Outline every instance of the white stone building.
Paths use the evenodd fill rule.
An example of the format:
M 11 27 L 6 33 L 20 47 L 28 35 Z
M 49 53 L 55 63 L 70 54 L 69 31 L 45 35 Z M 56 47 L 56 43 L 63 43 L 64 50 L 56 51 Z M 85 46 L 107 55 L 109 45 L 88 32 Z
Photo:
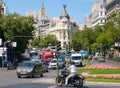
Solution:
M 102 25 L 106 22 L 106 18 L 105 11 L 106 11 L 104 5 L 104 3 L 99 1 L 95 1 L 97 2 L 92 6 L 92 27 L 96 26 L 97 25 Z
M 104 2 L 106 10 L 106 15 L 107 21 L 112 20 L 112 18 L 116 17 L 118 13 L 119 15 L 120 11 L 120 0 L 104 0 Z
M 64 6 L 64 10 L 62 12 L 61 16 L 58 18 L 52 18 L 50 21 L 49 35 L 50 34 L 55 35 L 57 38 L 61 43 L 61 47 L 64 48 L 67 46 L 69 46 L 69 44 L 70 44 L 73 33 L 78 30 L 78 27 L 72 17 L 71 19 L 67 12 L 66 7 L 67 6 Z
M 104 3 L 100 1 L 96 1 L 93 5 L 92 7 L 92 11 L 91 15 L 89 15 L 86 19 L 86 26 L 89 27 L 94 27 L 98 25 L 103 25 L 106 21 L 106 13 L 105 15 L 106 10 L 104 6 Z
M 35 31 L 35 36 L 38 37 L 44 38 L 45 37 L 49 34 L 54 35 L 56 36 L 57 40 L 59 40 L 61 43 L 61 47 L 64 48 L 67 46 L 71 45 L 70 44 L 73 33 L 79 29 L 79 28 L 74 19 L 69 16 L 66 9 L 66 7 L 64 4 L 64 9 L 61 14 L 60 17 L 55 17 L 48 19 L 48 17 L 46 15 L 46 10 L 43 4 L 42 5 L 42 6 L 39 12 L 40 13 L 34 13 L 36 12 L 32 13 L 27 13 L 27 16 L 29 16 L 29 15 L 34 17 L 36 21 L 35 27 L 38 29 Z
M 35 20 L 36 24 L 33 25 L 36 27 L 35 35 L 36 37 L 40 37 L 43 38 L 47 36 L 47 34 L 49 27 L 49 20 L 46 14 L 46 10 L 43 3 L 42 2 L 42 7 L 40 9 L 39 13 L 38 13 L 31 11 L 26 13 L 26 16 L 33 16 Z

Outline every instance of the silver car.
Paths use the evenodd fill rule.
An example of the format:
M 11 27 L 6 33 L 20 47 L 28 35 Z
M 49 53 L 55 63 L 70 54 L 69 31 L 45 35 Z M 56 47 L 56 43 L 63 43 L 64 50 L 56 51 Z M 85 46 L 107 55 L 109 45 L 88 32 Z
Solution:
M 44 70 L 42 64 L 31 61 L 25 61 L 21 63 L 17 68 L 17 77 L 20 78 L 23 76 L 36 77 L 38 75 L 40 75 L 42 78 Z

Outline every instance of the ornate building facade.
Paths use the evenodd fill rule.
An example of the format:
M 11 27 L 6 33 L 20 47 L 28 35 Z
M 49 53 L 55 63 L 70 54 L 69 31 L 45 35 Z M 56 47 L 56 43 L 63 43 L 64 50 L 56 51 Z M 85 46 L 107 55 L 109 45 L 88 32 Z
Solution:
M 57 39 L 61 42 L 61 47 L 64 48 L 67 46 L 69 46 L 71 41 L 72 36 L 74 33 L 74 32 L 78 30 L 78 27 L 75 22 L 74 19 L 70 18 L 69 14 L 67 12 L 66 7 L 64 4 L 64 9 L 61 14 L 59 18 L 52 18 L 50 21 L 50 22 L 49 34 L 55 35 Z
M 39 16 L 37 20 L 37 24 L 38 28 L 37 26 L 38 30 L 39 33 L 37 34 L 41 35 L 39 36 L 43 38 L 47 36 L 49 27 L 49 20 L 46 14 L 46 10 L 43 3 L 42 2 L 42 6 L 39 12 Z
M 34 17 L 36 21 L 36 22 L 35 26 L 37 30 L 35 32 L 35 36 L 38 37 L 44 38 L 45 37 L 49 34 L 54 35 L 56 36 L 57 40 L 59 40 L 61 43 L 61 47 L 64 48 L 67 46 L 71 45 L 70 44 L 73 33 L 79 29 L 79 28 L 74 19 L 70 17 L 68 13 L 67 14 L 66 5 L 64 5 L 64 8 L 60 16 L 61 17 L 55 17 L 48 19 L 47 15 L 46 14 L 46 10 L 44 6 L 44 4 L 42 4 L 42 6 L 39 12 L 40 13 L 34 13 L 36 12 L 32 13 L 30 12 L 26 14 L 26 16 L 30 16 L 29 15 Z
M 40 9 L 39 13 L 38 13 L 31 11 L 26 13 L 26 16 L 33 16 L 35 20 L 36 24 L 33 25 L 36 27 L 35 34 L 36 37 L 40 37 L 43 38 L 47 36 L 47 34 L 49 27 L 49 20 L 46 14 L 46 10 L 44 6 L 44 3 L 42 3 L 42 7 Z

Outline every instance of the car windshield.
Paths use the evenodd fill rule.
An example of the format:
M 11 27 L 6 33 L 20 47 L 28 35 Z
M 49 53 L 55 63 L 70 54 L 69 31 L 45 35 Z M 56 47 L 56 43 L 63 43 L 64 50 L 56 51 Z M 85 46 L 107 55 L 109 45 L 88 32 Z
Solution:
M 51 63 L 56 63 L 58 61 L 56 60 L 52 60 Z
M 29 62 L 24 62 L 19 66 L 22 67 L 34 67 L 35 63 Z
M 81 60 L 82 59 L 81 56 L 72 56 L 72 60 Z
M 31 52 L 30 55 L 30 57 L 37 56 L 37 53 L 35 52 Z
M 53 58 L 53 56 L 45 56 L 46 59 L 51 58 Z

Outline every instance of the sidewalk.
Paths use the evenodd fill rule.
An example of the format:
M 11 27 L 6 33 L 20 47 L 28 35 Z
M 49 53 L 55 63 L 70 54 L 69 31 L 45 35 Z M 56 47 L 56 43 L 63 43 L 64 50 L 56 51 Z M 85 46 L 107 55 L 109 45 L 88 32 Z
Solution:
M 7 71 L 7 68 L 1 68 L 0 66 L 0 71 Z

